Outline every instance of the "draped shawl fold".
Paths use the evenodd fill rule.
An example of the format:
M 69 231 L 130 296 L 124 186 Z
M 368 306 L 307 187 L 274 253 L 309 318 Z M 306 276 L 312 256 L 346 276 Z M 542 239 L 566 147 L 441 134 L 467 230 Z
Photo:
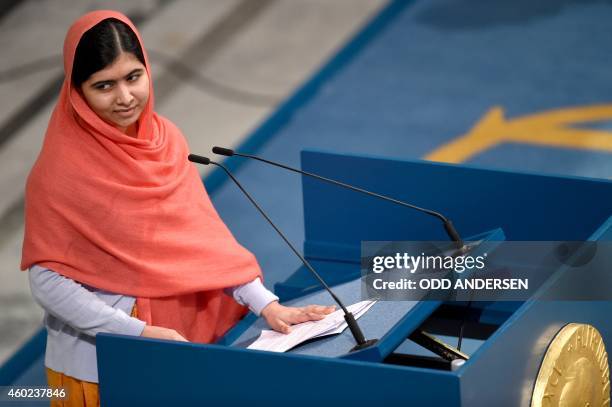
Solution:
M 115 18 L 128 24 L 137 35 L 144 52 L 140 35 L 128 18 L 115 11 L 95 11 L 80 18 L 69 28 L 64 45 L 64 64 L 65 78 L 58 101 L 50 120 L 41 152 L 27 180 L 25 210 L 25 233 L 21 266 L 22 271 L 38 263 L 76 281 L 104 290 L 137 297 L 138 314 L 146 323 L 175 329 L 193 342 L 211 342 L 218 338 L 244 314 L 245 309 L 223 293 L 224 288 L 249 282 L 261 274 L 257 261 L 251 253 L 237 243 L 214 209 L 195 167 L 187 161 L 188 146 L 181 132 L 169 121 L 154 112 L 152 84 L 148 101 L 140 117 L 137 137 L 130 137 L 104 121 L 93 112 L 70 80 L 76 47 L 83 34 L 104 19 Z M 151 79 L 150 65 L 145 51 L 146 69 Z

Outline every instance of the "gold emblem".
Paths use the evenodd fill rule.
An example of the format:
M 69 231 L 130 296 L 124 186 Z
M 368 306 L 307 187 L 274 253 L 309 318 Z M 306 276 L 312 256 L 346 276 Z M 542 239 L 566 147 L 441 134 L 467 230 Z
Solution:
M 545 355 L 538 374 L 531 401 L 531 407 L 563 406 L 568 407 L 591 407 L 610 406 L 610 386 L 608 357 L 603 339 L 598 330 L 593 326 L 586 324 L 570 323 L 561 329 L 550 344 Z

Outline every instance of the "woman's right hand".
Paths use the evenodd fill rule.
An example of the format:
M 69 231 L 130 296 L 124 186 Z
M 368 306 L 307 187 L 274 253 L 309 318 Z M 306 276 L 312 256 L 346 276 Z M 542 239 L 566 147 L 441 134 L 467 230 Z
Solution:
M 175 341 L 188 342 L 185 338 L 176 331 L 172 329 L 156 326 L 145 325 L 145 327 L 141 335 L 143 337 L 153 338 L 158 339 L 171 340 Z

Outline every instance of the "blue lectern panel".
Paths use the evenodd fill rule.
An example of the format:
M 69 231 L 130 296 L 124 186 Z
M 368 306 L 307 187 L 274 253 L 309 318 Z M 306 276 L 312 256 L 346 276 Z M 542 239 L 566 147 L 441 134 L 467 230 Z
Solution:
M 600 331 L 608 351 L 608 363 L 611 363 L 609 351 L 612 347 L 612 326 L 609 319 L 612 314 L 612 301 L 563 301 L 547 300 L 543 298 L 563 298 L 558 291 L 567 288 L 562 282 L 579 286 L 585 277 L 572 273 L 571 268 L 562 267 L 554 277 L 533 298 L 526 302 L 514 313 L 513 317 L 501 326 L 477 351 L 458 373 L 461 375 L 462 405 L 498 405 L 502 401 L 508 406 L 529 405 L 531 393 L 545 352 L 554 337 L 562 327 L 569 323 L 584 323 L 592 325 Z M 588 239 L 594 241 L 612 241 L 612 217 L 607 219 Z M 600 282 L 605 287 L 610 287 L 610 274 L 609 269 L 587 276 Z
M 255 351 L 212 345 L 170 342 L 142 338 L 103 334 L 98 336 L 97 342 L 100 378 L 101 405 L 106 407 L 121 406 L 315 406 L 402 406 L 411 405 L 423 407 L 459 406 L 459 378 L 451 372 L 388 365 L 340 359 Z
M 406 161 L 305 151 L 302 154 L 302 169 L 326 176 L 440 212 L 451 218 L 458 231 L 466 236 L 501 227 L 509 240 L 585 240 L 612 214 L 612 181 L 522 173 L 420 161 Z M 307 178 L 303 178 L 306 254 L 314 258 L 349 258 L 358 252 L 360 240 L 422 240 L 439 241 L 447 238 L 439 220 L 416 211 Z

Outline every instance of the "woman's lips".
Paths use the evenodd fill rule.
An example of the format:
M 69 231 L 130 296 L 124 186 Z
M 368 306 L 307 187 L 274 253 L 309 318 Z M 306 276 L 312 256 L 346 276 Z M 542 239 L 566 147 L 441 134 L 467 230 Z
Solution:
M 135 113 L 137 105 L 127 109 L 121 109 L 115 110 L 115 114 L 123 118 L 129 118 Z

